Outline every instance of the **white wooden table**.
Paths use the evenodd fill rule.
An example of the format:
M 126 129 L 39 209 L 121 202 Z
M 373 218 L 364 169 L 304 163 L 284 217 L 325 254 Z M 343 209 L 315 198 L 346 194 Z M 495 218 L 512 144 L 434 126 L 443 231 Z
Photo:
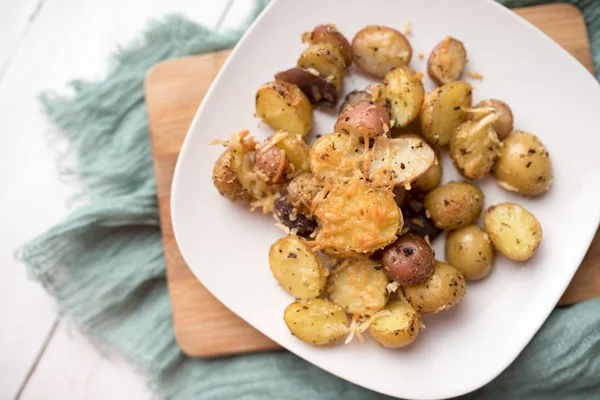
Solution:
M 14 260 L 13 253 L 18 246 L 58 221 L 69 212 L 66 200 L 74 189 L 59 181 L 55 161 L 58 155 L 54 129 L 42 113 L 35 96 L 44 89 L 64 90 L 66 82 L 74 78 L 101 78 L 106 71 L 108 55 L 120 44 L 126 43 L 137 35 L 150 19 L 174 12 L 181 13 L 206 26 L 221 30 L 237 26 L 252 6 L 250 0 L 0 0 L 0 124 L 0 180 L 3 184 L 0 193 L 0 399 L 49 400 L 146 399 L 152 396 L 142 375 L 117 355 L 103 353 L 87 338 L 78 333 L 69 323 L 58 318 L 56 305 L 39 285 L 27 279 L 24 266 Z

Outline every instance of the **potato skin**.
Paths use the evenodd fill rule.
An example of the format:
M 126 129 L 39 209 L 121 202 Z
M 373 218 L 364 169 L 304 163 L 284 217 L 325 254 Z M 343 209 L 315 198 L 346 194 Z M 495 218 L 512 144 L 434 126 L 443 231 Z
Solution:
M 443 230 L 437 228 L 431 219 L 427 218 L 424 203 L 424 198 L 426 194 L 412 190 L 406 193 L 406 197 L 401 207 L 402 212 L 404 219 L 404 225 L 402 231 L 403 235 L 409 232 L 412 232 L 422 237 L 426 237 L 431 241 L 435 240 Z
M 428 60 L 428 74 L 433 81 L 439 85 L 446 84 L 458 80 L 462 72 L 467 61 L 467 54 L 464 46 L 462 42 L 449 36 L 448 36 L 434 48 L 431 53 Z
M 460 272 L 449 264 L 436 261 L 434 273 L 422 284 L 414 286 L 406 286 L 402 288 L 405 297 L 407 301 L 417 312 L 425 314 L 432 313 L 438 313 L 442 311 L 447 310 L 459 303 L 466 293 L 466 286 L 464 277 Z
M 477 121 L 467 121 L 456 127 L 452 134 L 449 149 L 449 153 L 454 165 L 463 176 L 469 179 L 480 179 L 488 175 L 491 171 L 500 153 L 501 145 L 497 135 L 492 126 L 492 121 L 495 116 L 490 115 L 488 120 L 484 119 Z
M 356 139 L 373 139 L 379 136 L 388 134 L 391 126 L 389 117 L 387 112 L 379 103 L 372 101 L 361 100 L 354 104 L 348 105 L 340 115 L 334 127 L 334 131 L 345 133 Z
M 337 90 L 340 86 L 343 79 L 345 68 L 346 66 L 342 55 L 337 47 L 329 43 L 316 43 L 309 46 L 301 55 L 297 62 L 297 66 L 306 69 L 315 71 Z
M 465 182 L 450 182 L 433 190 L 426 195 L 424 203 L 426 210 L 437 228 L 444 229 L 456 229 L 473 223 L 479 216 L 483 207 L 484 196 L 480 189 L 473 185 Z
M 213 182 L 219 193 L 228 199 L 236 203 L 243 204 L 247 203 L 251 201 L 251 195 L 242 185 L 238 178 L 238 176 L 232 165 L 232 153 L 231 149 L 226 149 L 221 155 L 216 162 L 213 169 Z
M 392 68 L 407 65 L 410 61 L 412 57 L 412 48 L 409 42 L 403 34 L 394 29 L 388 27 L 376 25 L 372 25 L 364 28 L 357 33 L 353 39 L 352 46 L 355 64 L 363 71 L 382 79 Z
M 424 325 L 421 320 L 421 316 L 405 301 L 400 299 L 390 301 L 384 309 L 390 311 L 392 315 L 380 316 L 369 327 L 369 333 L 376 342 L 386 348 L 400 348 L 405 347 L 413 342 L 424 328 Z
M 341 307 L 326 300 L 315 298 L 307 299 L 298 300 L 287 306 L 284 312 L 284 321 L 293 335 L 304 342 L 315 345 L 326 345 L 336 343 L 342 336 L 348 332 L 348 317 Z
M 420 177 L 411 184 L 412 189 L 418 191 L 424 192 L 428 192 L 439 186 L 441 182 L 442 176 L 442 167 L 437 154 L 436 159 L 433 165 L 424 175 Z
M 488 208 L 484 214 L 483 219 L 485 229 L 489 236 L 495 248 L 507 258 L 518 261 L 525 261 L 532 257 L 535 253 L 542 239 L 542 229 L 540 224 L 536 217 L 523 207 L 513 203 L 503 203 Z
M 288 200 L 288 196 L 283 196 L 276 200 L 274 207 L 274 216 L 277 221 L 289 229 L 289 233 L 302 237 L 307 238 L 314 232 L 317 227 L 316 221 L 311 217 L 306 215 L 292 205 Z
M 513 129 L 513 116 L 511 108 L 503 101 L 495 99 L 488 99 L 480 102 L 473 108 L 478 109 L 490 108 L 495 110 L 498 119 L 491 125 L 501 141 L 508 136 Z M 469 112 L 467 115 L 467 120 L 479 120 L 490 114 L 495 111 L 482 112 Z
M 432 249 L 426 241 L 422 237 L 413 233 L 409 233 L 399 237 L 395 242 L 384 249 L 382 257 L 382 263 L 389 276 L 401 285 L 417 285 L 426 281 L 434 271 L 434 254 Z
M 468 281 L 475 280 L 479 280 L 485 277 L 491 272 L 494 259 L 494 249 L 488 234 L 476 225 L 470 225 L 448 233 L 445 245 L 445 252 L 447 261 L 454 267 L 461 272 Z
M 385 101 L 386 107 L 390 116 L 390 120 L 393 127 L 400 128 L 408 126 L 412 121 L 416 119 L 422 106 L 425 94 L 422 79 L 422 74 L 416 74 L 414 70 L 407 66 L 400 66 L 395 68 L 386 74 L 382 83 L 379 87 L 379 93 L 374 98 L 377 102 L 381 99 Z
M 303 92 L 295 85 L 282 81 L 273 81 L 262 85 L 258 90 L 255 97 L 256 115 L 261 118 L 269 125 L 276 130 L 283 130 L 295 134 L 306 135 L 311 128 L 313 119 L 312 107 L 309 100 Z
M 335 87 L 322 77 L 314 74 L 302 68 L 296 67 L 280 72 L 275 75 L 275 79 L 297 85 L 308 98 L 312 104 L 325 106 L 326 107 L 334 107 L 337 103 L 337 99 L 338 95 Z
M 357 103 L 362 100 L 370 101 L 374 100 L 372 94 L 364 90 L 354 90 L 346 95 L 344 101 L 340 107 L 340 114 L 344 112 L 345 108 L 350 105 Z
M 312 201 L 314 198 L 323 188 L 317 181 L 311 173 L 304 173 L 291 180 L 287 187 L 287 201 L 299 212 L 311 216 L 310 211 L 312 207 Z
M 552 183 L 553 171 L 551 160 L 548 152 L 540 140 L 532 134 L 520 131 L 514 131 L 503 141 L 504 145 L 500 150 L 500 154 L 493 171 L 495 177 L 499 185 L 507 190 L 512 191 L 528 196 L 537 196 L 549 190 Z
M 284 183 L 288 180 L 287 176 L 290 171 L 290 164 L 288 159 L 284 150 L 276 146 L 274 146 L 265 151 L 261 151 L 259 148 L 255 153 L 255 158 L 254 171 L 269 185 Z
M 346 68 L 352 64 L 353 54 L 352 46 L 342 33 L 338 30 L 336 26 L 332 24 L 324 24 L 316 27 L 303 41 L 307 41 L 311 43 L 328 43 L 338 48 L 343 58 Z

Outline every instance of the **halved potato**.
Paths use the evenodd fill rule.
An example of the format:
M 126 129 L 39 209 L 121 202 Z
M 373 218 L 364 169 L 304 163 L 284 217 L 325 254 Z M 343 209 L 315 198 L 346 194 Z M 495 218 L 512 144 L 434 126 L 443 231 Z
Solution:
M 333 86 L 322 77 L 307 70 L 299 67 L 295 67 L 278 73 L 274 76 L 276 80 L 285 81 L 289 83 L 294 84 L 299 87 L 308 98 L 312 104 L 321 105 L 328 107 L 332 107 L 336 105 L 338 96 L 337 91 Z
M 303 92 L 295 85 L 282 81 L 275 81 L 264 84 L 260 87 L 256 94 L 256 114 L 265 121 L 268 125 L 277 130 L 283 130 L 294 134 L 298 134 L 303 136 L 307 134 L 311 127 L 313 118 L 312 107 L 309 100 Z
M 374 99 L 378 101 L 379 97 L 384 99 L 389 113 L 392 126 L 397 127 L 405 127 L 417 117 L 423 103 L 424 95 L 424 90 L 421 73 L 417 74 L 409 66 L 401 66 L 395 68 L 386 74 L 382 84 L 378 86 L 380 87 Z
M 340 107 L 340 114 L 343 113 L 347 106 L 357 103 L 362 100 L 370 101 L 374 99 L 371 93 L 364 90 L 354 90 L 346 95 L 344 101 Z
M 344 133 L 333 133 L 322 136 L 314 143 L 309 154 L 309 160 L 310 168 L 314 176 L 320 181 L 337 182 L 345 182 L 354 175 L 361 174 L 360 167 L 364 150 L 363 145 L 358 140 L 354 140 L 348 135 Z
M 272 273 L 283 288 L 296 298 L 313 298 L 320 295 L 325 286 L 329 272 L 322 264 L 318 256 L 311 249 L 304 240 L 296 236 L 287 236 L 280 239 L 271 246 L 269 254 L 269 262 Z
M 395 186 L 408 186 L 412 182 L 425 174 L 433 165 L 435 161 L 435 154 L 433 150 L 424 139 L 416 135 L 406 134 L 399 137 L 391 139 L 384 137 L 376 139 L 371 153 L 371 157 L 369 175 L 369 179 L 377 185 L 387 186 L 391 184 Z
M 298 300 L 287 306 L 284 312 L 284 321 L 293 335 L 307 343 L 315 345 L 325 345 L 335 343 L 344 335 L 348 333 L 348 317 L 341 307 L 326 300 L 315 298 Z
M 235 167 L 232 163 L 232 149 L 226 149 L 221 155 L 216 162 L 213 169 L 213 181 L 214 185 L 218 190 L 221 195 L 234 202 L 242 204 L 250 202 L 252 197 L 248 190 L 243 187 L 238 177 Z
M 428 73 L 432 80 L 439 85 L 446 84 L 457 80 L 461 74 L 467 61 L 467 54 L 464 46 L 462 42 L 448 36 L 432 50 L 428 60 Z
M 312 202 L 315 197 L 323 188 L 311 173 L 304 173 L 291 180 L 287 186 L 287 195 L 288 201 L 297 211 L 306 215 L 311 215 L 310 211 L 312 207 Z
M 441 86 L 425 96 L 425 100 L 422 104 L 420 118 L 422 133 L 425 138 L 434 144 L 445 146 L 449 143 L 453 130 L 466 119 L 467 109 L 471 107 L 472 101 L 472 86 L 466 82 L 462 81 L 458 81 Z
M 521 206 L 511 203 L 504 203 L 489 207 L 484 214 L 483 220 L 485 229 L 489 236 L 495 248 L 501 253 L 508 258 L 519 261 L 524 261 L 532 257 L 537 249 L 542 239 L 542 229 L 539 222 L 534 215 Z
M 367 139 L 365 140 L 373 139 L 379 136 L 388 134 L 390 130 L 390 120 L 386 110 L 378 102 L 362 100 L 354 104 L 348 105 L 340 115 L 334 127 L 334 132 L 342 132 L 348 134 L 356 140 Z
M 377 269 L 377 263 L 366 258 L 357 260 L 347 260 L 339 266 L 333 269 L 327 284 L 327 293 L 332 302 L 339 305 L 349 314 L 356 314 L 364 317 L 371 316 L 385 307 L 388 301 L 388 294 L 386 290 L 389 281 L 382 269 Z
M 334 24 L 318 25 L 312 32 L 307 33 L 302 35 L 303 42 L 314 43 L 327 43 L 337 47 L 341 53 L 347 68 L 352 62 L 352 46 L 341 32 L 337 28 Z
M 369 327 L 368 332 L 376 342 L 385 347 L 390 348 L 401 348 L 411 344 L 425 327 L 421 320 L 421 316 L 405 301 L 400 299 L 390 301 L 384 309 L 390 311 L 391 315 L 384 315 L 377 318 Z
M 297 62 L 297 66 L 308 70 L 317 72 L 319 76 L 323 77 L 327 82 L 331 84 L 338 90 L 344 77 L 345 63 L 342 55 L 337 47 L 329 43 L 315 43 L 308 47 L 302 54 Z
M 409 42 L 403 34 L 394 29 L 384 26 L 375 25 L 365 27 L 356 34 L 352 42 L 355 63 L 359 68 L 365 72 L 381 78 L 385 76 L 389 71 L 395 67 L 407 65 L 410 61 L 412 56 L 412 48 Z
M 513 131 L 513 116 L 511 108 L 505 102 L 495 99 L 487 99 L 489 100 L 484 100 L 477 104 L 473 109 L 468 112 L 467 119 L 470 120 L 479 120 L 493 113 L 498 117 L 492 125 L 497 134 L 499 139 L 502 140 L 508 136 Z
M 413 189 L 422 192 L 428 192 L 434 189 L 440 185 L 442 177 L 442 168 L 440 160 L 437 153 L 436 158 L 432 167 L 423 175 L 414 181 L 411 185 Z

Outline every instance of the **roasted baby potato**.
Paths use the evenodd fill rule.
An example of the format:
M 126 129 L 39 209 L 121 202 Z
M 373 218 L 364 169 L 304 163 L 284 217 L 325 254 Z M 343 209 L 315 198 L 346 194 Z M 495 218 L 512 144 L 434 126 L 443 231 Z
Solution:
M 403 292 L 408 303 L 419 313 L 437 313 L 448 309 L 454 306 L 460 302 L 466 293 L 465 280 L 462 274 L 456 269 L 449 264 L 435 261 L 435 270 L 428 280 L 419 285 L 403 287 Z
M 466 109 L 470 108 L 472 103 L 472 86 L 466 82 L 462 81 L 457 81 L 442 86 L 427 94 L 421 108 L 420 119 L 422 133 L 425 138 L 432 143 L 441 146 L 446 146 L 450 141 L 451 135 L 454 129 L 466 119 Z
M 274 217 L 279 223 L 285 227 L 288 234 L 296 235 L 301 237 L 308 238 L 314 232 L 317 227 L 316 221 L 312 218 L 304 214 L 290 204 L 286 195 L 276 200 L 274 207 Z
M 411 123 L 418 115 L 423 103 L 424 94 L 424 90 L 421 73 L 417 74 L 408 65 L 395 68 L 386 74 L 382 84 L 380 85 L 374 100 L 378 101 L 381 97 L 385 102 L 390 118 L 392 126 L 397 127 L 405 127 Z
M 256 115 L 263 119 L 268 125 L 277 130 L 283 130 L 294 134 L 298 134 L 303 136 L 307 134 L 311 127 L 313 118 L 312 107 L 309 100 L 303 92 L 295 85 L 282 81 L 275 81 L 264 84 L 260 87 L 256 94 Z
M 394 199 L 393 193 L 388 190 L 377 189 L 363 179 L 355 178 L 351 182 L 344 184 L 335 184 L 321 196 L 314 212 L 320 227 L 316 240 L 317 245 L 314 250 L 329 249 L 340 255 L 352 255 L 356 253 L 369 253 L 386 246 L 394 241 L 403 224 L 402 215 Z
M 312 104 L 325 106 L 326 107 L 334 107 L 337 103 L 338 96 L 336 88 L 328 82 L 322 77 L 302 68 L 296 67 L 280 72 L 275 75 L 275 80 L 284 81 L 293 84 L 299 87 L 308 98 Z
M 305 172 L 309 171 L 308 155 L 310 150 L 308 146 L 300 136 L 283 131 L 280 131 L 257 146 L 255 157 L 254 170 L 260 178 L 269 184 L 279 184 L 287 182 L 293 177 Z
M 446 84 L 458 80 L 462 72 L 467 61 L 467 54 L 464 46 L 462 42 L 448 36 L 434 48 L 431 53 L 428 60 L 428 74 L 433 81 L 439 85 Z
M 501 151 L 501 144 L 496 133 L 493 128 L 493 122 L 497 119 L 496 115 L 489 115 L 478 121 L 467 121 L 456 127 L 452 134 L 450 142 L 449 151 L 450 156 L 457 170 L 464 176 L 469 179 L 479 179 L 488 175 L 491 171 Z
M 369 327 L 368 332 L 377 343 L 388 348 L 401 348 L 411 344 L 425 327 L 421 320 L 420 316 L 406 301 L 399 299 L 390 301 L 384 310 L 389 310 L 391 314 L 378 317 Z
M 215 163 L 212 176 L 214 185 L 218 189 L 219 193 L 228 199 L 236 203 L 247 203 L 251 201 L 251 195 L 243 186 L 240 181 L 236 170 L 236 166 L 233 162 L 233 154 L 231 149 L 226 149 Z
M 494 258 L 494 249 L 487 233 L 475 225 L 469 225 L 449 233 L 446 240 L 445 247 L 446 260 L 455 268 L 462 273 L 466 280 L 479 280 L 488 275 L 491 271 Z
M 487 99 L 489 100 L 484 100 L 477 104 L 473 109 L 468 112 L 467 117 L 468 120 L 479 120 L 491 114 L 495 114 L 497 118 L 495 122 L 491 125 L 501 141 L 513 131 L 513 116 L 512 111 L 506 103 L 496 99 Z
M 340 108 L 340 114 L 344 112 L 345 108 L 350 105 L 357 103 L 362 100 L 372 101 L 372 94 L 364 90 L 356 90 L 347 94 Z
M 345 63 L 342 55 L 337 47 L 328 43 L 316 43 L 309 46 L 302 54 L 297 62 L 297 66 L 317 73 L 329 83 L 333 85 L 336 90 L 340 87 L 344 75 Z
M 434 163 L 428 171 L 420 177 L 415 180 L 411 185 L 412 189 L 417 191 L 424 192 L 428 192 L 439 186 L 441 182 L 442 176 L 442 168 L 439 154 L 436 153 L 436 155 Z
M 375 185 L 384 186 L 394 185 L 395 186 L 405 186 L 409 189 L 412 182 L 425 174 L 433 165 L 435 161 L 435 154 L 433 150 L 425 140 L 420 137 L 415 135 L 408 134 L 391 139 L 384 137 L 379 138 L 375 140 L 371 154 L 369 178 Z
M 386 110 L 378 102 L 362 100 L 354 104 L 347 106 L 339 116 L 334 128 L 334 132 L 346 133 L 356 140 L 370 140 L 382 135 L 387 135 L 390 130 L 390 120 Z
M 494 167 L 494 175 L 499 185 L 507 190 L 512 191 L 528 196 L 536 196 L 548 191 L 552 183 L 553 171 L 551 160 L 545 147 L 537 137 L 529 133 L 518 131 L 513 131 L 503 142 L 504 144 L 500 151 L 500 155 Z
M 404 225 L 402 230 L 402 234 L 412 232 L 431 241 L 437 238 L 437 237 L 443 231 L 435 226 L 431 219 L 427 218 L 424 203 L 425 192 L 423 193 L 412 190 L 406 193 L 406 197 L 401 207 L 404 219 Z
M 388 301 L 388 294 L 386 290 L 389 281 L 384 272 L 380 269 L 376 269 L 377 263 L 368 259 L 360 259 L 358 260 L 348 260 L 344 262 L 339 266 L 333 269 L 327 283 L 327 292 L 329 297 L 332 302 L 340 306 L 349 314 L 356 314 L 362 317 L 367 317 L 372 315 L 384 308 Z
M 464 182 L 450 182 L 433 190 L 426 195 L 424 203 L 427 212 L 437 228 L 444 229 L 457 229 L 461 227 L 466 226 L 476 221 L 480 214 L 483 206 L 484 196 L 479 188 L 471 184 Z
M 292 334 L 301 340 L 310 344 L 317 345 L 325 345 L 337 342 L 344 334 L 348 333 L 348 317 L 341 307 L 326 300 L 315 298 L 298 300 L 287 306 L 284 312 L 284 321 Z
M 310 211 L 312 207 L 312 201 L 314 198 L 323 188 L 317 181 L 311 173 L 304 173 L 291 180 L 287 186 L 287 202 L 291 205 L 299 212 L 305 215 L 311 215 Z
M 352 47 L 348 41 L 342 33 L 338 31 L 336 26 L 332 24 L 328 24 L 326 25 L 319 25 L 311 32 L 304 34 L 302 38 L 303 42 L 314 43 L 323 43 L 332 45 L 338 49 L 342 56 L 346 67 L 350 66 L 353 58 Z
M 254 170 L 257 174 L 262 179 L 268 184 L 276 184 L 283 183 L 288 180 L 288 175 L 292 172 L 289 161 L 284 150 L 276 146 L 273 146 L 263 151 L 259 149 L 255 154 L 255 159 Z
M 408 233 L 399 237 L 395 242 L 383 249 L 382 262 L 384 268 L 392 279 L 402 285 L 417 285 L 427 280 L 434 271 L 434 254 L 432 249 L 428 243 L 420 236 L 413 233 Z
M 488 208 L 484 214 L 483 220 L 485 229 L 489 236 L 495 248 L 507 258 L 518 261 L 525 261 L 532 257 L 540 244 L 542 237 L 542 229 L 536 217 L 523 207 L 512 203 L 504 203 Z
M 271 246 L 269 254 L 269 262 L 272 273 L 281 286 L 292 295 L 296 298 L 313 298 L 319 296 L 325 287 L 326 281 L 329 274 L 328 270 L 322 264 L 318 256 L 311 249 L 304 240 L 296 236 L 287 236 L 280 239 Z
M 364 151 L 362 144 L 355 140 L 345 133 L 332 133 L 323 136 L 314 143 L 310 151 L 309 158 L 310 169 L 315 177 L 322 182 L 344 182 L 353 176 L 360 172 L 361 158 Z
M 403 34 L 391 28 L 383 26 L 374 25 L 365 27 L 356 34 L 352 42 L 352 47 L 354 55 L 354 60 L 357 66 L 366 73 L 382 78 L 394 67 L 405 66 L 410 62 L 412 55 L 412 48 L 409 42 Z

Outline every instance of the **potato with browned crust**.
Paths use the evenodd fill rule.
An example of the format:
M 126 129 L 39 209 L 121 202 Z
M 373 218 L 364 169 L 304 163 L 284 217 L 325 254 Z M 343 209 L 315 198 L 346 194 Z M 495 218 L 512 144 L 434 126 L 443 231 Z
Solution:
M 428 60 L 428 74 L 433 81 L 439 85 L 446 84 L 458 80 L 463 71 L 467 61 L 467 54 L 464 46 L 462 42 L 454 38 L 448 36 L 434 48 L 431 53 Z
M 485 277 L 491 272 L 494 259 L 494 249 L 488 234 L 476 225 L 470 225 L 453 231 L 448 234 L 445 245 L 446 260 L 454 267 L 462 273 L 467 280 L 479 280 Z
M 553 169 L 551 160 L 548 152 L 546 148 L 543 144 L 535 135 L 520 131 L 513 131 L 508 137 L 504 139 L 500 154 L 494 168 L 493 173 L 499 185 L 506 190 L 513 191 L 528 196 L 537 196 L 543 194 L 550 188 L 553 178 Z
M 404 286 L 402 290 L 407 301 L 417 312 L 426 314 L 431 313 L 438 313 L 451 308 L 460 302 L 466 293 L 466 285 L 464 276 L 455 268 L 446 263 L 435 261 L 435 270 L 428 280 L 416 286 Z
M 212 177 L 215 186 L 221 195 L 234 202 L 239 203 L 247 203 L 252 200 L 251 195 L 242 185 L 238 177 L 237 171 L 232 163 L 232 149 L 226 149 L 218 159 L 214 165 Z
M 303 42 L 314 43 L 323 43 L 332 45 L 338 49 L 342 56 L 346 67 L 351 65 L 353 57 L 353 53 L 352 46 L 342 33 L 337 28 L 334 24 L 325 24 L 317 26 L 312 32 L 304 33 L 302 37 Z
M 345 133 L 357 140 L 369 140 L 374 139 L 379 136 L 389 134 L 391 123 L 387 112 L 378 102 L 362 100 L 354 104 L 347 106 L 339 116 L 337 121 L 334 127 L 334 131 Z
M 403 34 L 392 28 L 384 26 L 372 25 L 364 28 L 356 34 L 352 42 L 352 47 L 354 55 L 354 60 L 357 66 L 366 73 L 382 78 L 393 68 L 406 65 L 410 62 L 412 55 L 412 48 L 409 42 Z
M 493 122 L 492 127 L 497 134 L 499 139 L 502 140 L 508 136 L 513 129 L 513 116 L 511 108 L 505 102 L 495 99 L 488 99 L 480 102 L 471 110 L 467 114 L 467 120 L 479 120 L 491 114 L 495 114 L 498 118 Z
M 362 157 L 364 150 L 364 146 L 357 140 L 353 140 L 348 134 L 342 133 L 330 133 L 323 136 L 316 141 L 311 148 L 309 155 L 309 159 L 310 169 L 317 180 L 323 183 L 340 182 L 346 182 L 352 177 L 361 174 L 360 167 L 362 163 Z
M 489 236 L 495 248 L 507 258 L 518 261 L 525 261 L 532 257 L 535 253 L 542 239 L 542 229 L 540 224 L 536 217 L 523 207 L 519 205 L 511 203 L 504 203 L 489 207 L 484 214 L 483 220 L 485 229 Z
M 306 135 L 312 126 L 313 116 L 313 111 L 309 100 L 303 92 L 295 85 L 282 81 L 274 81 L 262 85 L 258 90 L 255 97 L 256 115 L 261 118 L 269 125 L 276 130 L 283 130 L 295 134 Z
M 311 215 L 312 202 L 314 198 L 323 188 L 311 173 L 304 173 L 291 180 L 287 186 L 287 200 L 297 211 L 307 215 Z
M 291 333 L 299 339 L 313 345 L 326 345 L 338 342 L 341 337 L 348 333 L 348 317 L 341 307 L 326 300 L 315 298 L 298 300 L 287 306 L 284 312 L 284 321 Z
M 417 285 L 427 280 L 434 271 L 434 254 L 432 249 L 428 243 L 420 236 L 413 233 L 408 233 L 399 237 L 395 242 L 383 249 L 382 262 L 384 268 L 392 279 L 402 285 Z
M 400 299 L 396 299 L 390 301 L 384 309 L 390 312 L 388 315 L 383 315 L 376 318 L 374 322 L 370 325 L 368 331 L 372 338 L 379 344 L 388 348 L 400 348 L 405 347 L 413 342 L 425 327 L 421 320 L 421 316 L 405 301 Z
M 483 207 L 484 195 L 478 187 L 466 182 L 450 182 L 433 190 L 426 195 L 424 203 L 427 214 L 438 228 L 443 229 L 457 229 L 470 224 L 477 220 Z

